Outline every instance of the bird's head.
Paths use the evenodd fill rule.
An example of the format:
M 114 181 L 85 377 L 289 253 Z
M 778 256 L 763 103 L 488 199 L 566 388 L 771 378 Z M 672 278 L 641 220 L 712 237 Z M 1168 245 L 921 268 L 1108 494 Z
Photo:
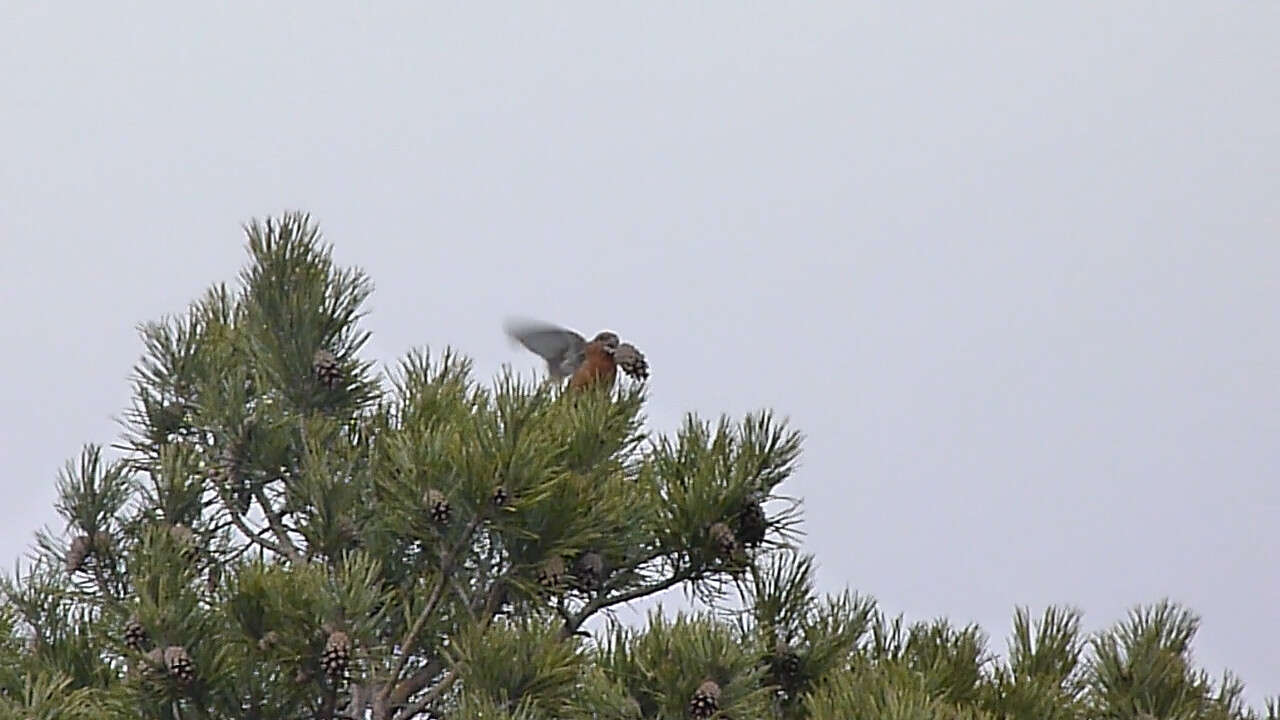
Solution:
M 593 338 L 592 342 L 599 344 L 603 351 L 612 356 L 619 347 L 620 340 L 618 335 L 610 331 L 601 331 Z

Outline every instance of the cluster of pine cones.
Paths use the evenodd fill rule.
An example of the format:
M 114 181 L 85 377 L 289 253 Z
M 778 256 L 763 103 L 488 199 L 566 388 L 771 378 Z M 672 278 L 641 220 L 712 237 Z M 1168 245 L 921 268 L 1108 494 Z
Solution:
M 146 654 L 148 666 L 146 671 L 149 676 L 157 678 L 167 676 L 172 678 L 183 686 L 189 685 L 196 677 L 194 663 L 184 646 L 172 645 L 164 648 L 156 647 Z
M 536 579 L 540 586 L 548 592 L 557 592 L 567 587 L 584 592 L 592 592 L 599 589 L 605 578 L 606 570 L 603 555 L 594 551 L 587 551 L 578 556 L 570 569 L 563 558 L 558 555 L 554 555 L 545 560 L 537 570 Z
M 145 653 L 147 664 L 146 674 L 155 679 L 170 677 L 184 687 L 196 679 L 196 669 L 193 661 L 185 647 L 176 645 L 146 649 L 151 643 L 149 634 L 137 617 L 133 616 L 126 623 L 123 629 L 123 644 L 134 652 Z M 352 645 L 349 636 L 341 630 L 331 630 L 319 658 L 319 665 L 328 680 L 335 685 L 345 679 L 350 664 Z M 266 651 L 279 643 L 279 634 L 271 630 L 258 641 L 259 649 Z
M 75 573 L 86 569 L 89 556 L 96 554 L 104 554 L 110 551 L 111 538 L 105 531 L 99 531 L 91 535 L 79 535 L 72 540 L 65 557 L 65 568 L 70 573 Z
M 759 495 L 752 495 L 747 498 L 737 512 L 728 522 L 722 521 L 714 523 L 707 530 L 712 546 L 718 555 L 727 559 L 737 559 L 744 548 L 755 548 L 763 542 L 767 528 L 767 519 Z
M 156 646 L 145 653 L 147 666 L 145 672 L 151 678 L 170 677 L 183 686 L 189 685 L 196 678 L 196 668 L 186 648 L 180 645 L 170 645 L 163 648 Z M 131 650 L 141 653 L 151 644 L 149 633 L 135 615 L 126 622 L 123 631 L 123 643 Z

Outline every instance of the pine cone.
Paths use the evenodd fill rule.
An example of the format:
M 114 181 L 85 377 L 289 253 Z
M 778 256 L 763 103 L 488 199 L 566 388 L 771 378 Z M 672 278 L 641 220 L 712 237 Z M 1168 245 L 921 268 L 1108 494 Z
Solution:
M 767 526 L 767 519 L 762 506 L 757 498 L 752 497 L 745 500 L 736 517 L 736 534 L 745 547 L 754 547 L 759 545 L 764 539 Z
M 320 383 L 329 389 L 333 389 L 341 378 L 342 374 L 339 364 L 334 354 L 326 349 L 317 349 L 313 356 L 313 373 Z
M 351 518 L 344 516 L 340 516 L 337 521 L 338 538 L 341 545 L 345 547 L 359 547 L 362 543 L 357 526 Z
M 429 511 L 431 519 L 438 524 L 447 524 L 450 518 L 451 510 L 449 502 L 441 492 L 433 488 L 434 489 L 428 489 L 424 495 L 424 503 L 427 507 Z
M 136 652 L 141 652 L 146 645 L 149 644 L 149 636 L 146 630 L 135 615 L 129 619 L 126 623 L 123 630 L 123 641 L 126 647 Z
M 278 632 L 274 630 L 272 630 L 265 633 L 258 641 L 258 648 L 262 651 L 267 651 L 277 646 L 280 640 Z
M 146 653 L 145 660 L 143 666 L 143 673 L 148 677 L 154 679 L 158 679 L 164 676 L 166 672 L 166 667 L 164 649 L 157 647 Z
M 719 704 L 721 689 L 717 683 L 708 679 L 701 684 L 694 693 L 689 704 L 689 713 L 694 718 L 702 719 L 709 718 L 719 710 Z
M 790 687 L 792 682 L 801 669 L 801 656 L 784 640 L 779 639 L 775 646 L 771 663 L 778 677 L 783 680 L 785 686 Z
M 320 659 L 321 667 L 330 681 L 335 684 L 345 678 L 350 659 L 351 645 L 349 637 L 343 631 L 333 631 L 329 635 Z
M 614 354 L 615 363 L 628 375 L 638 380 L 645 380 L 649 375 L 648 365 L 642 353 L 630 343 L 621 343 Z
M 510 500 L 510 495 L 505 486 L 501 485 L 495 487 L 491 495 L 491 502 L 496 506 L 501 507 L 506 505 Z
M 592 591 L 598 589 L 604 578 L 604 560 L 599 552 L 589 551 L 582 554 L 575 563 L 574 573 L 575 587 L 585 591 Z
M 181 646 L 170 646 L 164 649 L 164 664 L 170 675 L 184 685 L 189 683 L 195 678 L 195 670 L 194 665 L 186 649 Z
M 169 531 L 170 536 L 180 550 L 181 555 L 188 560 L 194 560 L 197 555 L 197 539 L 193 530 L 189 527 L 180 523 L 170 526 Z
M 245 476 L 243 464 L 240 458 L 241 447 L 239 442 L 222 449 L 209 471 L 209 476 L 221 493 L 230 508 L 242 514 L 247 513 L 250 507 L 252 495 L 248 480 Z
M 84 569 L 85 562 L 92 549 L 92 544 L 88 535 L 81 535 L 74 538 L 67 552 L 65 560 L 66 570 L 70 573 L 74 573 Z
M 738 542 L 732 530 L 728 525 L 722 522 L 716 522 L 709 529 L 709 535 L 717 550 L 723 557 L 732 557 L 738 549 Z
M 566 571 L 564 560 L 558 555 L 553 555 L 546 560 L 538 572 L 537 579 L 540 585 L 549 590 L 553 590 L 560 587 Z
M 155 405 L 150 408 L 149 419 L 157 438 L 163 440 L 180 430 L 185 418 L 185 408 L 183 404 L 177 401 L 159 405 Z

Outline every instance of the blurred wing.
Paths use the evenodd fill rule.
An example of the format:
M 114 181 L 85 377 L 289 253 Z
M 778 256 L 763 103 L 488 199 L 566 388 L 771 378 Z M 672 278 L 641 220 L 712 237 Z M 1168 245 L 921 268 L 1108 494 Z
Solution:
M 509 320 L 504 327 L 507 334 L 526 348 L 546 360 L 550 374 L 557 379 L 571 375 L 583 361 L 583 351 L 586 341 L 582 336 L 571 330 L 540 322 L 519 320 Z

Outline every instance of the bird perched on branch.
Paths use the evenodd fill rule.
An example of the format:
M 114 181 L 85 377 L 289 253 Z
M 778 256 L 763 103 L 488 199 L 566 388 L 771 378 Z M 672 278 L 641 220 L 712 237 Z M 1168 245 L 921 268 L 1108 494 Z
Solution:
M 600 331 L 590 342 L 575 331 L 540 322 L 524 320 L 509 320 L 504 324 L 507 334 L 526 348 L 546 360 L 551 377 L 558 381 L 568 376 L 570 389 L 578 390 L 601 383 L 609 387 L 613 385 L 619 366 L 631 377 L 642 380 L 648 377 L 648 365 L 642 353 L 629 343 L 621 343 L 617 334 L 610 331 Z

